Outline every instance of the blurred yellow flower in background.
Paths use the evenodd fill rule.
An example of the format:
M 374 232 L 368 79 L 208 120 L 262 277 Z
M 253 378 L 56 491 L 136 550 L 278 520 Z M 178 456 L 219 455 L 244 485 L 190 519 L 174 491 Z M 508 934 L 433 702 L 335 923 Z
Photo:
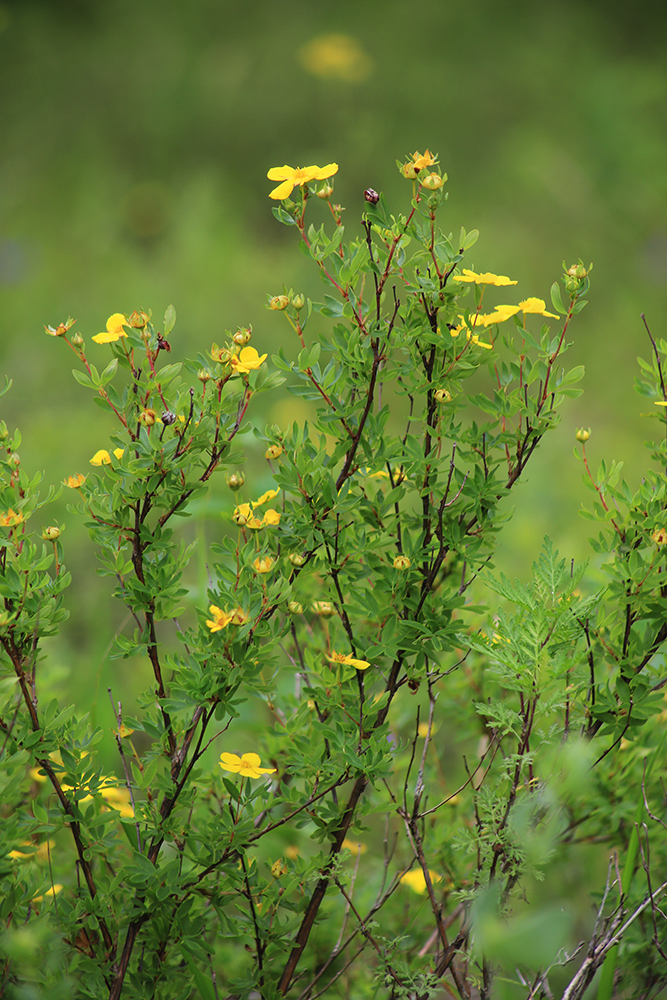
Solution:
M 304 69 L 313 75 L 325 78 L 342 80 L 353 83 L 360 82 L 368 78 L 373 70 L 373 62 L 356 39 L 348 35 L 332 33 L 315 37 L 301 47 L 297 53 L 299 61 Z
M 400 879 L 401 884 L 405 884 L 418 894 L 424 894 L 426 891 L 426 882 L 424 874 L 421 869 L 414 869 L 403 874 Z M 429 869 L 429 875 L 432 883 L 436 883 L 442 881 L 442 876 Z

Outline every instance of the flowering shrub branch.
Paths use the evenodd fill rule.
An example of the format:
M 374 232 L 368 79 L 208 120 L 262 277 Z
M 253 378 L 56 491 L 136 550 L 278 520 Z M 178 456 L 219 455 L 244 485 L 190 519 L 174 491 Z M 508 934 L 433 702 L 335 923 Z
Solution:
M 527 584 L 493 576 L 493 553 L 524 471 L 584 373 L 562 368 L 573 320 L 585 304 L 591 266 L 566 265 L 547 302 L 533 294 L 508 303 L 519 280 L 476 268 L 470 254 L 479 233 L 445 234 L 439 225 L 448 194 L 437 156 L 427 150 L 399 163 L 408 202 L 394 215 L 381 192 L 365 190 L 358 233 L 349 238 L 332 198 L 338 165 L 272 168 L 274 216 L 294 232 L 326 288 L 321 303 L 288 289 L 268 297 L 267 324 L 286 317 L 296 349 L 260 353 L 247 326 L 193 359 L 179 360 L 173 306 L 158 325 L 147 312 L 113 313 L 91 351 L 112 355 L 100 372 L 71 318 L 45 332 L 67 343 L 81 362 L 75 378 L 109 414 L 109 431 L 85 473 L 73 472 L 65 481 L 132 627 L 114 637 L 110 656 L 139 659 L 147 686 L 133 717 L 111 700 L 120 778 L 102 773 L 94 747 L 103 734 L 55 701 L 46 705 L 37 668 L 43 638 L 56 633 L 66 618 L 62 526 L 32 527 L 44 503 L 17 455 L 19 440 L 1 425 L 0 777 L 3 792 L 1 986 L 9 995 L 184 998 L 374 996 L 387 987 L 392 997 L 495 996 L 496 984 L 510 979 L 521 997 L 581 997 L 599 967 L 611 985 L 617 962 L 626 983 L 647 990 L 665 975 L 655 871 L 664 859 L 662 841 L 639 841 L 632 824 L 665 824 L 656 761 L 663 745 L 664 683 L 667 438 L 652 448 L 656 465 L 634 494 L 613 466 L 593 474 L 585 448 L 590 431 L 576 432 L 599 534 L 591 545 L 610 582 L 592 590 L 581 564 L 561 559 L 546 539 Z M 585 955 L 562 906 L 536 902 L 535 879 L 560 885 L 578 840 L 627 853 L 618 906 L 609 903 L 609 884 Z M 209 550 L 209 590 L 191 592 L 186 573 L 194 547 L 178 527 L 222 471 L 231 496 Z M 255 397 L 285 384 L 311 408 L 308 423 L 262 429 L 251 424 Z M 665 422 L 664 342 L 651 337 L 653 359 L 643 363 L 639 391 L 652 402 L 652 418 Z M 239 438 L 252 427 L 267 464 L 247 489 Z M 328 223 L 309 221 L 325 203 Z M 25 961 L 25 927 L 36 936 Z M 641 934 L 650 913 L 654 940 Z M 593 874 L 586 891 L 602 892 Z

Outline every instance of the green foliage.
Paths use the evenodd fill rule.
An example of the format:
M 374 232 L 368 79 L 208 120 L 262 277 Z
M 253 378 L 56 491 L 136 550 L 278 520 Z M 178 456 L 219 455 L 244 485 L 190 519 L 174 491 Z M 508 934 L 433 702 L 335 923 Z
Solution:
M 113 703 L 119 776 L 104 775 L 95 759 L 101 733 L 67 706 L 40 696 L 42 643 L 66 619 L 62 532 L 57 525 L 31 531 L 43 502 L 16 453 L 20 438 L 2 428 L 0 778 L 3 988 L 7 995 L 129 998 L 374 996 L 505 995 L 544 997 L 558 980 L 577 998 L 617 942 L 603 936 L 619 915 L 636 914 L 617 952 L 625 980 L 638 993 L 666 975 L 661 951 L 641 933 L 655 909 L 645 887 L 664 852 L 642 840 L 642 871 L 626 878 L 616 912 L 606 891 L 591 941 L 601 946 L 575 971 L 575 925 L 553 884 L 583 842 L 624 849 L 638 807 L 643 766 L 661 747 L 666 544 L 664 474 L 649 472 L 635 495 L 612 468 L 593 479 L 581 447 L 600 535 L 592 544 L 596 570 L 609 580 L 588 585 L 585 565 L 562 560 L 546 538 L 528 584 L 492 576 L 494 549 L 525 468 L 584 373 L 563 368 L 571 321 L 584 304 L 590 268 L 572 264 L 550 294 L 557 316 L 535 297 L 510 305 L 512 279 L 472 269 L 466 256 L 479 234 L 445 235 L 436 222 L 447 198 L 437 159 L 427 152 L 399 165 L 412 198 L 398 215 L 371 190 L 358 233 L 347 239 L 340 206 L 329 203 L 333 223 L 305 223 L 318 185 L 299 182 L 274 214 L 293 230 L 327 287 L 321 303 L 287 290 L 267 304 L 287 319 L 299 343 L 295 353 L 258 354 L 245 327 L 193 360 L 171 360 L 175 313 L 170 305 L 160 330 L 146 313 L 114 314 L 93 350 L 113 354 L 100 372 L 70 321 L 46 332 L 66 342 L 78 358 L 75 379 L 109 415 L 109 444 L 91 459 L 98 471 L 65 480 L 99 554 L 99 569 L 128 613 L 109 654 L 146 671 L 146 688 L 134 719 Z M 194 550 L 183 529 L 214 474 L 224 472 L 234 498 L 207 553 L 207 605 L 194 604 L 184 577 Z M 313 415 L 288 426 L 252 427 L 247 412 L 252 399 L 285 383 Z M 245 457 L 238 440 L 251 429 L 268 462 L 271 486 L 259 496 L 236 470 Z M 667 344 L 654 344 L 654 365 L 644 365 L 643 393 L 666 401 L 661 368 Z M 651 768 L 643 785 L 654 825 L 663 806 Z M 601 894 L 604 876 L 586 887 Z M 664 468 L 665 446 L 652 454 Z

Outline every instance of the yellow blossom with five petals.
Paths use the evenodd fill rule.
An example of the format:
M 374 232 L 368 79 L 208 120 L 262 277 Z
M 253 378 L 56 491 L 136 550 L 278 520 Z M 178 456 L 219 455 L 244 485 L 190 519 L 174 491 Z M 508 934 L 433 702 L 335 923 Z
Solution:
M 255 347 L 244 347 L 240 352 L 238 356 L 230 356 L 229 363 L 233 371 L 240 374 L 247 374 L 252 370 L 258 369 L 267 357 L 266 353 L 260 356 Z
M 224 770 L 234 773 L 239 773 L 243 777 L 257 778 L 264 774 L 268 774 L 275 773 L 276 768 L 263 768 L 259 766 L 261 762 L 260 756 L 255 753 L 245 753 L 241 756 L 229 752 L 225 752 L 220 755 L 219 766 Z
M 338 170 L 338 166 L 335 162 L 320 168 L 316 164 L 305 168 L 293 168 L 288 165 L 271 168 L 267 174 L 269 180 L 282 182 L 270 192 L 269 197 L 274 200 L 283 200 L 289 198 L 295 186 L 302 186 L 314 180 L 323 180 L 333 176 Z
M 212 633 L 216 632 L 225 628 L 231 622 L 232 616 L 230 613 L 226 612 L 214 605 L 210 605 L 209 612 L 212 616 L 212 620 L 207 620 L 206 623 Z

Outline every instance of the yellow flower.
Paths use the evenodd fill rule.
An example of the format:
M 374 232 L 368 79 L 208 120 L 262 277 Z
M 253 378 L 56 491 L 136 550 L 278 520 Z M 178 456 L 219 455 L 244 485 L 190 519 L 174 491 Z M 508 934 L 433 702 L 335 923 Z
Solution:
M 263 774 L 275 773 L 276 768 L 263 768 L 259 766 L 261 762 L 260 756 L 254 753 L 245 753 L 240 757 L 232 753 L 225 752 L 220 755 L 220 761 L 219 766 L 224 770 L 234 773 L 240 773 L 242 777 L 258 778 Z
M 273 490 L 273 489 L 265 492 L 257 501 L 253 501 L 252 504 L 253 508 L 260 506 L 269 501 L 272 500 L 279 495 L 279 490 Z
M 314 75 L 324 78 L 335 78 L 354 83 L 366 79 L 372 68 L 372 60 L 363 50 L 356 39 L 343 34 L 325 34 L 312 39 L 299 49 L 297 55 L 305 70 Z
M 654 401 L 654 405 L 662 406 L 666 406 L 667 408 L 667 400 L 660 400 L 658 401 Z
M 367 845 L 364 843 L 351 840 L 352 839 L 345 838 L 341 846 L 343 849 L 347 849 L 354 856 L 366 853 L 368 849 Z
M 290 196 L 295 186 L 302 186 L 314 180 L 323 180 L 332 176 L 338 171 L 338 166 L 335 162 L 321 168 L 315 165 L 304 168 L 293 168 L 287 165 L 280 167 L 271 168 L 268 172 L 267 176 L 269 180 L 282 182 L 274 190 L 270 192 L 269 197 L 275 200 L 284 200 Z
M 100 787 L 100 793 L 107 803 L 114 809 L 120 813 L 121 818 L 134 818 L 134 810 L 131 804 L 131 797 L 129 789 L 115 785 L 107 784 Z
M 652 533 L 651 537 L 653 542 L 655 542 L 659 546 L 667 544 L 667 530 L 664 528 L 658 528 Z
M 266 574 L 272 570 L 274 563 L 274 559 L 270 556 L 256 558 L 253 563 L 253 567 L 258 574 Z
M 269 460 L 276 459 L 280 457 L 283 453 L 283 447 L 279 444 L 273 444 L 268 447 L 265 453 L 265 457 Z
M 232 615 L 222 610 L 218 607 L 214 605 L 210 605 L 209 612 L 212 616 L 212 620 L 207 620 L 206 623 L 212 633 L 225 629 L 232 619 Z
M 259 355 L 256 349 L 252 347 L 245 347 L 240 351 L 239 355 L 230 357 L 229 363 L 235 373 L 246 374 L 255 369 L 259 368 L 267 357 L 267 354 Z
M 553 318 L 559 319 L 558 315 L 546 311 L 544 300 L 535 297 L 531 297 L 519 303 L 519 308 L 526 314 L 537 314 Z
M 280 523 L 281 513 L 273 509 L 267 509 L 262 520 L 262 525 L 272 526 L 276 526 Z
M 410 887 L 415 892 L 423 895 L 426 891 L 426 882 L 424 874 L 421 869 L 416 869 L 404 873 L 400 878 L 400 882 Z M 436 883 L 442 881 L 442 876 L 429 869 L 428 871 L 432 883 Z
M 52 897 L 59 893 L 63 888 L 63 884 L 54 884 L 42 895 L 37 895 L 32 898 L 31 902 L 38 902 L 42 901 L 45 897 Z
M 24 520 L 22 511 L 16 512 L 11 507 L 5 512 L 0 514 L 0 526 L 11 527 L 20 523 Z
M 119 313 L 115 313 L 107 319 L 106 327 L 106 331 L 92 337 L 93 341 L 100 344 L 112 343 L 117 341 L 122 337 L 128 337 L 123 328 L 128 322 L 124 314 Z
M 495 274 L 488 272 L 478 274 L 469 269 L 464 268 L 462 275 L 454 276 L 452 280 L 460 282 L 473 282 L 476 284 L 492 284 L 497 286 L 512 285 L 519 283 L 515 280 L 512 280 L 505 276 Z
M 232 610 L 230 620 L 230 624 L 241 625 L 245 624 L 249 619 L 249 615 L 242 608 L 238 607 Z
M 413 166 L 416 172 L 426 167 L 432 166 L 436 163 L 437 157 L 432 155 L 427 147 L 423 155 L 416 151 L 412 156 Z
M 235 508 L 232 515 L 232 518 L 235 523 L 240 526 L 244 526 L 252 516 L 251 507 L 249 503 L 242 503 Z
M 101 466 L 105 464 L 111 464 L 111 458 L 109 453 L 106 449 L 102 449 L 97 451 L 91 459 L 89 463 L 95 466 Z
M 13 859 L 20 860 L 33 860 L 44 861 L 48 860 L 49 853 L 55 846 L 55 840 L 50 840 L 37 844 L 31 841 L 24 841 L 21 846 L 32 848 L 29 852 L 24 852 L 17 850 L 13 850 L 9 852 L 8 856 Z
M 63 485 L 68 487 L 74 489 L 80 488 L 86 480 L 86 476 L 82 474 L 77 474 L 69 477 L 63 481 Z
M 352 666 L 358 670 L 366 670 L 370 665 L 371 662 L 355 658 L 349 654 L 346 655 L 332 650 L 332 655 L 325 654 L 327 659 L 331 662 Z
M 393 564 L 393 568 L 403 571 L 411 567 L 411 561 L 408 556 L 403 555 L 399 555 L 394 558 Z

